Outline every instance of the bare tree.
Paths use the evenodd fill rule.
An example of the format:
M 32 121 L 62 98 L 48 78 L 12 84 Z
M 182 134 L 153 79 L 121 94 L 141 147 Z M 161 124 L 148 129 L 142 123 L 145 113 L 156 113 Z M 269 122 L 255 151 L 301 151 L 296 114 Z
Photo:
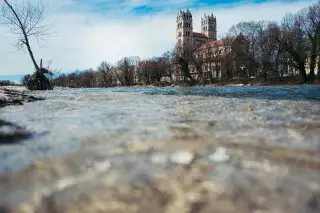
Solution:
M 163 60 L 166 66 L 166 76 L 170 78 L 171 81 L 172 79 L 173 71 L 172 67 L 173 51 L 174 50 L 169 50 L 171 51 L 167 51 L 161 55 L 161 57 Z
M 317 57 L 318 49 L 317 49 L 320 44 L 317 43 L 320 41 L 318 41 L 320 33 L 320 0 L 319 2 L 301 10 L 297 15 L 298 16 L 300 21 L 301 21 L 301 26 L 304 33 L 308 41 L 309 50 L 307 51 L 309 52 L 308 56 L 310 60 L 309 66 L 310 70 L 309 78 L 308 80 L 312 82 L 314 79 L 315 75 L 314 70 L 316 66 L 316 61 Z
M 194 48 L 190 46 L 176 45 L 173 55 L 173 60 L 175 64 L 178 68 L 178 70 L 176 70 L 177 74 L 182 77 L 183 77 L 184 82 L 189 81 L 189 83 L 194 84 L 197 82 L 191 74 L 191 69 L 190 71 L 191 66 L 195 66 L 199 65 L 195 63 L 197 59 L 196 57 L 195 50 Z M 181 72 L 181 76 L 180 74 Z
M 306 39 L 305 34 L 302 28 L 302 23 L 299 17 L 295 14 L 288 13 L 283 19 L 281 25 L 281 36 L 277 39 L 283 49 L 289 54 L 292 60 L 292 64 L 294 68 L 298 70 L 300 75 L 300 81 L 304 83 L 308 81 L 305 67 L 308 54 L 308 47 L 309 49 L 308 43 Z
M 104 61 L 98 66 L 97 70 L 100 74 L 98 79 L 97 80 L 97 84 L 102 87 L 108 87 L 112 86 L 113 82 L 113 73 L 111 71 L 111 65 L 108 63 Z
M 34 82 L 37 82 L 36 85 L 32 85 L 32 89 L 40 89 L 51 88 L 51 85 L 43 85 L 49 83 L 48 79 L 45 78 L 43 74 L 45 73 L 49 73 L 47 69 L 42 67 L 42 64 L 38 65 L 34 56 L 31 46 L 30 40 L 32 37 L 36 38 L 38 45 L 40 40 L 44 41 L 45 37 L 49 35 L 52 28 L 54 24 L 43 24 L 43 20 L 45 11 L 45 7 L 40 0 L 35 3 L 29 0 L 24 0 L 20 1 L 13 6 L 12 1 L 4 0 L 4 5 L 1 12 L 0 17 L 0 23 L 5 25 L 9 28 L 10 32 L 18 36 L 18 39 L 15 45 L 20 51 L 24 47 L 26 47 L 36 71 L 34 78 Z
M 124 57 L 124 58 L 118 61 L 117 64 L 117 68 L 115 72 L 114 73 L 118 80 L 122 86 L 129 86 L 134 84 L 134 77 L 135 77 L 134 73 L 135 67 L 139 60 L 138 57 Z

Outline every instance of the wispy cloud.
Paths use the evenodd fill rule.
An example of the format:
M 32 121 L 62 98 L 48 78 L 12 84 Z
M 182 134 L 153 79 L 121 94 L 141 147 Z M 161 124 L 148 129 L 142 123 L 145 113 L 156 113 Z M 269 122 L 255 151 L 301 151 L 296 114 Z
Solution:
M 288 12 L 295 12 L 302 8 L 311 4 L 315 0 L 293 1 L 275 1 L 260 3 L 252 1 L 241 2 L 233 0 L 229 2 L 219 0 L 214 2 L 206 0 L 103 0 L 44 0 L 48 7 L 47 16 L 48 20 L 56 20 L 56 34 L 48 38 L 44 48 L 36 47 L 33 42 L 36 59 L 53 60 L 53 66 L 67 72 L 77 69 L 94 68 L 103 60 L 114 62 L 125 56 L 138 56 L 145 58 L 159 55 L 165 51 L 173 48 L 175 41 L 175 18 L 179 8 L 184 9 L 189 7 L 194 17 L 194 30 L 200 30 L 200 19 L 203 13 L 214 13 L 217 17 L 219 34 L 221 35 L 227 32 L 230 27 L 240 21 L 261 20 L 280 20 Z M 27 52 L 17 52 L 11 45 L 15 40 L 14 35 L 9 34 L 4 26 L 0 26 L 0 74 L 14 74 L 31 73 L 33 69 Z

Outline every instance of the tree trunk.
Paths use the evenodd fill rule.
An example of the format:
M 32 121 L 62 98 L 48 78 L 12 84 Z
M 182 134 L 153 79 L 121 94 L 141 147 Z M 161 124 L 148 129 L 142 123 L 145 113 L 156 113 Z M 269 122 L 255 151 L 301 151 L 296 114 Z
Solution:
M 19 17 L 13 8 L 7 1 L 8 0 L 4 0 L 4 1 L 8 6 L 13 13 L 16 18 L 18 21 L 20 26 L 23 33 L 24 39 L 26 39 L 22 42 L 27 46 L 28 52 L 31 58 L 33 63 L 36 70 L 37 71 L 41 70 L 40 69 L 38 65 L 37 64 L 32 51 L 30 45 L 27 34 L 25 30 L 25 28 L 22 23 Z
M 311 52 L 310 61 L 310 72 L 311 76 L 313 74 L 314 76 L 314 71 L 316 63 L 317 51 L 317 41 L 315 38 L 312 42 Z
M 298 65 L 299 69 L 300 81 L 302 83 L 307 83 L 308 79 L 306 74 L 305 65 L 305 64 L 302 60 Z
M 320 79 L 320 55 L 318 55 L 318 59 L 317 68 L 317 74 L 319 81 Z M 319 45 L 320 47 L 320 44 Z
M 194 80 L 190 73 L 189 66 L 188 62 L 184 59 L 183 58 L 179 58 L 179 62 L 181 67 L 181 69 L 184 79 L 187 78 L 192 82 L 194 81 Z
M 318 43 L 317 41 L 317 37 L 313 37 L 315 38 L 310 38 L 311 42 L 311 49 L 310 62 L 309 66 L 310 70 L 310 72 L 308 76 L 308 82 L 313 83 L 313 82 L 315 79 L 315 75 L 314 70 L 316 66 L 317 50 Z
M 268 78 L 267 80 L 267 62 L 265 61 L 261 62 L 263 63 L 262 68 L 263 78 L 264 82 L 267 82 Z
M 33 63 L 36 70 L 36 71 L 40 71 L 40 69 L 38 65 L 37 64 L 32 51 L 28 40 L 27 36 L 25 36 L 26 41 L 25 43 L 27 47 L 28 51 Z

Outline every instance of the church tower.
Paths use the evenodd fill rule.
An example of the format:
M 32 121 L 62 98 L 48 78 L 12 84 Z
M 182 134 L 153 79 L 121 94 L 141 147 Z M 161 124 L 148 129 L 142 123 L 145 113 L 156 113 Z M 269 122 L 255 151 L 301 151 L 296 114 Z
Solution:
M 190 12 L 188 8 L 186 12 L 180 10 L 178 14 L 177 13 L 176 27 L 177 25 L 176 34 L 176 41 L 177 45 L 182 45 L 185 47 L 191 46 L 192 48 L 193 40 L 192 42 L 193 28 L 193 21 L 191 12 Z
M 214 14 L 208 15 L 204 14 L 204 16 L 205 17 L 201 18 L 201 32 L 206 35 L 209 39 L 209 40 L 213 41 L 217 40 L 217 31 L 216 27 L 217 27 L 216 17 L 212 15 Z

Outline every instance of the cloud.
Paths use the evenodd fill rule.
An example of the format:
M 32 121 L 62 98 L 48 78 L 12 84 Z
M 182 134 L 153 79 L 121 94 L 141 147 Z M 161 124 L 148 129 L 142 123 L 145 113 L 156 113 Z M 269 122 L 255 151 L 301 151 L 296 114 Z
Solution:
M 117 3 L 113 0 L 93 0 L 89 1 L 77 0 L 47 0 L 48 9 L 47 16 L 48 20 L 56 20 L 55 34 L 48 38 L 44 48 L 38 48 L 33 40 L 34 53 L 37 60 L 53 60 L 53 68 L 61 68 L 63 72 L 69 72 L 77 69 L 96 68 L 102 60 L 113 63 L 125 56 L 138 56 L 146 58 L 158 55 L 174 47 L 175 39 L 175 22 L 176 14 L 179 8 L 174 0 L 121 0 Z M 194 31 L 200 31 L 200 19 L 203 13 L 213 13 L 217 16 L 218 28 L 218 34 L 222 35 L 233 25 L 240 21 L 261 20 L 280 20 L 288 12 L 295 12 L 309 5 L 315 1 L 280 2 L 276 1 L 257 4 L 251 3 L 241 3 L 229 5 L 214 5 L 204 4 L 200 7 L 195 0 L 178 0 L 182 9 L 190 5 L 194 5 L 190 9 L 194 16 Z M 8 33 L 5 26 L 0 26 L 0 74 L 18 74 L 31 73 L 33 69 L 32 63 L 26 51 L 17 52 L 12 45 L 15 41 L 15 36 Z M 136 7 L 151 8 L 148 13 L 137 12 Z M 100 10 L 96 9 L 99 5 Z

